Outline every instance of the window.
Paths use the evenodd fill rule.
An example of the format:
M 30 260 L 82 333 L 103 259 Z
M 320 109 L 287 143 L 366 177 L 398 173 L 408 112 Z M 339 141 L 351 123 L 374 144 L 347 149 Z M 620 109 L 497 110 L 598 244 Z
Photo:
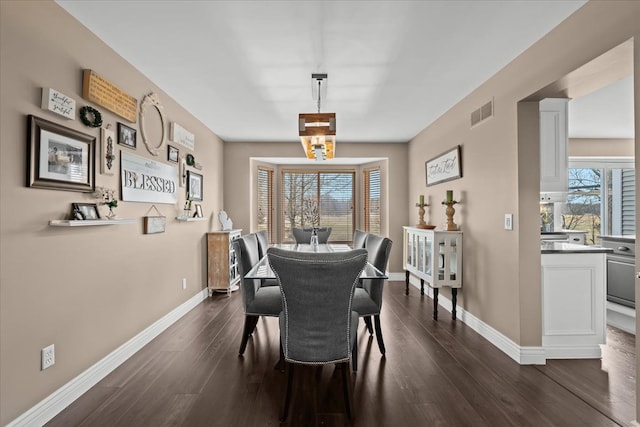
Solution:
M 293 227 L 310 227 L 316 225 L 320 227 L 332 227 L 331 241 L 338 242 L 348 242 L 352 241 L 354 218 L 354 172 L 282 171 L 281 208 L 281 242 L 292 242 L 294 239 L 291 231 Z
M 268 232 L 269 240 L 272 243 L 273 223 L 273 170 L 259 167 L 258 170 L 258 194 L 257 213 L 258 217 L 257 226 L 257 230 L 260 231 L 266 230 Z
M 364 231 L 375 234 L 381 234 L 381 219 L 380 215 L 381 211 L 380 169 L 364 170 Z
M 599 234 L 628 235 L 635 235 L 635 173 L 633 160 L 619 159 L 571 159 L 569 165 L 569 191 L 566 204 L 562 207 L 562 229 L 586 230 L 587 244 L 599 244 Z

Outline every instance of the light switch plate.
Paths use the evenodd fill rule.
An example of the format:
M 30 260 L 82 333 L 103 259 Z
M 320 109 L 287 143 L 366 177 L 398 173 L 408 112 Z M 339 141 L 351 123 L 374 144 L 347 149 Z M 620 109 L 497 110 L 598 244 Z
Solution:
M 506 213 L 504 217 L 504 229 L 507 230 L 513 230 L 513 214 L 509 213 Z

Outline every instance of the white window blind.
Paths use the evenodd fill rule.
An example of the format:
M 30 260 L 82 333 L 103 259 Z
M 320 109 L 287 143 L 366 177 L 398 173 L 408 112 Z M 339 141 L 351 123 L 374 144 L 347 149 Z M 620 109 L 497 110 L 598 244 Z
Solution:
M 272 243 L 273 223 L 273 170 L 259 167 L 258 170 L 258 202 L 257 211 L 258 219 L 257 224 L 258 231 L 266 230 L 268 232 L 269 240 Z
M 281 242 L 292 242 L 294 239 L 291 231 L 293 227 L 311 227 L 315 225 L 321 227 L 332 227 L 330 242 L 348 242 L 352 239 L 354 219 L 354 172 L 282 171 L 281 207 Z M 315 211 L 318 215 L 314 218 Z
M 378 169 L 364 170 L 364 231 L 375 234 L 381 234 L 381 201 L 380 178 L 380 170 Z

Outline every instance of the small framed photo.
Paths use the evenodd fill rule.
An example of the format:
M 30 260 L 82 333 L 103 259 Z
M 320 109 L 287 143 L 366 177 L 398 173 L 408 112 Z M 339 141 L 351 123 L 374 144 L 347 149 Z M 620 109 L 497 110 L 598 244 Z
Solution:
M 202 208 L 200 204 L 195 204 L 195 208 L 194 217 L 197 218 L 202 218 L 203 216 Z
M 178 148 L 168 145 L 168 161 L 174 162 L 177 163 L 179 158 L 179 152 Z
M 118 122 L 118 144 L 126 146 L 133 149 L 136 149 L 136 130 L 122 123 Z
M 27 183 L 29 187 L 82 192 L 94 192 L 95 165 L 95 153 L 96 138 L 61 125 L 29 114 L 28 119 L 28 154 Z
M 74 219 L 92 220 L 96 220 L 100 219 L 100 217 L 97 204 L 93 203 L 72 203 L 73 215 Z
M 187 196 L 188 200 L 197 201 L 203 201 L 203 176 L 200 174 L 191 171 L 187 171 Z

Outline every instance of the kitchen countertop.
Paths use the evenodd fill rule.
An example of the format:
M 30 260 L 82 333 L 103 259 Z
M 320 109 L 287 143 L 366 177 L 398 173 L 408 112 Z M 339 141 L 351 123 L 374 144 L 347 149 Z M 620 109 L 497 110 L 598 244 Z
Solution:
M 618 242 L 629 243 L 635 243 L 635 235 L 600 235 L 601 240 L 605 240 Z
M 613 249 L 592 245 L 581 245 L 563 242 L 547 241 L 541 241 L 541 254 L 558 254 L 581 253 L 612 253 Z

